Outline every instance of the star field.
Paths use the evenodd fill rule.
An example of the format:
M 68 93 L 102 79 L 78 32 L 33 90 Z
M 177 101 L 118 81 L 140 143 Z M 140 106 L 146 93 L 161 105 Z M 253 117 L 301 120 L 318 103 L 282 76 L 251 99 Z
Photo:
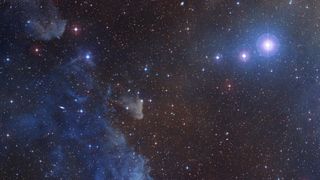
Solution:
M 320 178 L 320 94 L 320 50 L 320 2 L 313 0 L 262 0 L 258 1 L 240 0 L 136 0 L 78 0 L 74 1 L 58 0 L 9 0 L 0 2 L 0 113 L 0 179 L 210 179 L 308 179 L 315 180 Z

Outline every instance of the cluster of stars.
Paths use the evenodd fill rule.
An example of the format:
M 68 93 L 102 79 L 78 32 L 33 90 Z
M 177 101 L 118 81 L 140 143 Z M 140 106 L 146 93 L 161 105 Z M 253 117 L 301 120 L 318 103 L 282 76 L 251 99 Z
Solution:
M 175 2 L 165 0 L 143 3 L 135 1 L 105 3 L 101 1 L 70 1 L 70 7 L 61 2 L 57 8 L 66 10 L 59 19 L 67 21 L 62 35 L 50 40 L 34 39 L 27 48 L 27 55 L 15 55 L 13 50 L 3 51 L 2 60 L 5 64 L 0 70 L 0 74 L 9 76 L 3 82 L 9 84 L 19 79 L 20 74 L 32 75 L 31 81 L 51 69 L 51 64 L 66 65 L 76 65 L 96 67 L 83 69 L 93 72 L 94 83 L 99 85 L 98 89 L 91 88 L 91 74 L 74 73 L 77 69 L 72 69 L 72 84 L 75 77 L 71 102 L 62 100 L 49 109 L 62 116 L 71 116 L 94 126 L 90 116 L 97 102 L 110 103 L 111 124 L 125 134 L 133 148 L 138 150 L 150 160 L 151 174 L 156 179 L 297 179 L 301 178 L 315 179 L 319 177 L 317 158 L 318 108 L 312 108 L 318 104 L 317 87 L 312 94 L 307 83 L 319 85 L 319 66 L 313 58 L 318 56 L 314 49 L 318 48 L 318 38 L 304 40 L 304 38 L 317 37 L 318 31 L 317 10 L 311 5 L 320 6 L 317 1 L 289 0 L 280 3 L 274 0 L 256 2 L 212 0 L 195 2 L 183 0 Z M 10 93 L 4 100 L 4 117 L 10 110 L 18 109 L 21 102 L 29 102 L 30 106 L 37 103 L 25 93 Z M 106 147 L 99 143 L 101 137 L 96 137 L 83 143 L 85 151 L 90 153 L 86 157 L 97 154 Z M 5 70 L 15 66 L 20 58 L 41 63 L 39 72 L 32 65 L 17 69 L 17 78 Z M 4 128 L 3 135 L 5 141 L 15 141 L 17 131 Z M 36 26 L 38 21 L 33 18 L 25 17 L 22 22 L 25 27 Z M 94 111 L 93 116 L 106 122 L 110 112 L 98 114 Z M 303 97 L 295 98 L 303 92 L 313 95 L 309 105 Z M 43 24 L 44 30 L 60 31 L 50 24 Z M 49 131 L 44 137 L 58 137 L 58 133 Z M 36 161 L 46 166 L 47 160 L 40 156 Z M 65 86 L 57 86 L 57 92 L 64 92 Z M 88 126 L 87 131 L 95 134 L 95 128 Z M 295 49 L 294 53 L 282 53 L 286 49 Z M 16 86 L 17 91 L 25 88 L 23 83 Z M 30 152 L 36 154 L 38 150 L 30 146 Z M 88 101 L 83 99 L 81 95 L 93 97 Z M 83 84 L 76 80 L 85 75 Z M 110 86 L 111 92 L 106 93 L 105 85 Z M 48 83 L 44 81 L 38 87 L 45 87 Z M 123 97 L 122 104 L 118 107 L 117 102 Z M 54 167 L 62 166 L 57 162 L 53 162 Z M 80 169 L 74 169 L 75 174 L 84 170 Z M 300 27 L 302 21 L 308 28 Z M 47 103 L 42 103 L 40 107 L 47 107 Z M 82 92 L 85 85 L 90 89 Z M 57 171 L 53 169 L 48 172 L 53 174 Z M 4 149 L 11 148 L 4 143 Z M 13 170 L 19 175 L 21 170 Z M 7 43 L 5 34 L 2 39 Z M 42 91 L 33 93 L 41 95 Z M 99 99 L 100 92 L 104 98 Z M 40 129 L 35 125 L 34 131 Z M 298 34 L 302 37 L 291 37 Z M 84 136 L 81 131 L 81 142 Z M 32 124 L 32 119 L 28 123 Z

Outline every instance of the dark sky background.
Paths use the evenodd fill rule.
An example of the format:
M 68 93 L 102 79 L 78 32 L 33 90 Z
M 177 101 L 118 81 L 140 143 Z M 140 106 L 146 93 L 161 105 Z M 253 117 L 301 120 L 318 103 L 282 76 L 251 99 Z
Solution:
M 51 1 L 23 0 L 9 0 L 0 3 L 0 107 L 2 112 L 0 124 L 0 138 L 1 147 L 0 179 L 9 179 L 200 179 L 306 179 L 315 180 L 320 178 L 320 90 L 320 2 L 313 0 L 119 0 L 55 0 Z M 274 38 L 274 53 L 267 54 L 258 46 L 264 34 Z

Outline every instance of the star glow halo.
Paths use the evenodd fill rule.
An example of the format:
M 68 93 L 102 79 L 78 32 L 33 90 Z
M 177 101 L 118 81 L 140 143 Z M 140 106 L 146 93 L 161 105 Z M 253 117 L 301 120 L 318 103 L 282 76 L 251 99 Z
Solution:
M 260 56 L 266 57 L 270 57 L 276 55 L 279 50 L 279 41 L 277 37 L 271 34 L 267 33 L 260 36 L 257 41 L 257 49 Z

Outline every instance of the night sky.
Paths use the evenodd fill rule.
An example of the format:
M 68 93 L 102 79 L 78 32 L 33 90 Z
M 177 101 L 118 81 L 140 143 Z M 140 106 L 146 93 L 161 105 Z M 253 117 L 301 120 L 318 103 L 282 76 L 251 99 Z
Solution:
M 245 179 L 291 179 L 316 180 L 320 178 L 320 1 L 316 0 L 15 0 L 1 0 L 0 6 L 0 179 L 93 179 L 97 180 L 202 179 L 206 180 Z

